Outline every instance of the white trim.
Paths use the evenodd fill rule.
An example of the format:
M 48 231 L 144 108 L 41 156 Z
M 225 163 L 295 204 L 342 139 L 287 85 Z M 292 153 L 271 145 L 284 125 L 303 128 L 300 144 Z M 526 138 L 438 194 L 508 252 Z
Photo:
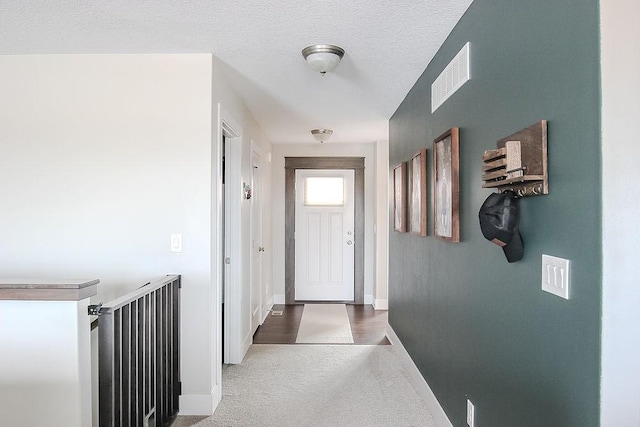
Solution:
M 242 259 L 242 232 L 241 215 L 242 193 L 241 161 L 242 157 L 242 128 L 219 102 L 218 107 L 218 132 L 219 144 L 222 148 L 223 133 L 229 137 L 225 149 L 225 156 L 226 170 L 230 172 L 225 187 L 225 248 L 223 252 L 230 260 L 230 264 L 225 265 L 225 278 L 228 283 L 243 284 Z M 225 363 L 240 364 L 248 347 L 245 348 L 241 327 L 242 323 L 242 291 L 241 286 L 229 286 L 225 291 L 225 317 L 224 321 L 225 329 L 224 333 L 226 345 L 223 350 Z
M 273 307 L 274 303 L 273 300 L 273 296 L 272 296 L 263 307 L 263 312 L 262 323 L 264 323 L 264 322 L 269 314 L 269 313 Z
M 274 294 L 273 297 L 273 304 L 284 304 L 286 303 L 285 296 L 284 294 Z
M 222 289 L 224 285 L 222 281 L 223 261 L 223 248 L 222 244 L 223 222 L 222 200 L 224 196 L 222 192 L 222 149 L 222 116 L 221 108 L 218 104 L 216 123 L 212 125 L 211 169 L 212 173 L 211 184 L 212 197 L 211 202 L 211 213 L 212 217 L 211 232 L 211 275 L 213 282 L 213 298 L 209 300 L 212 316 L 208 325 L 215 341 L 209 344 L 209 351 L 214 353 L 211 357 L 211 386 L 218 389 L 221 387 L 223 358 L 222 349 L 223 336 L 222 323 Z M 183 396 L 179 396 L 181 408 L 186 409 L 182 404 Z
M 240 349 L 241 351 L 241 355 L 240 359 L 236 362 L 233 363 L 236 364 L 241 364 L 243 359 L 250 347 L 253 343 L 253 334 L 249 334 L 242 340 Z
M 630 142 L 635 139 L 635 124 L 640 113 L 640 106 L 636 101 L 640 93 L 640 81 L 636 71 L 640 65 L 640 57 L 624 50 L 623 46 L 633 46 L 640 42 L 640 29 L 636 25 L 636 18 L 640 12 L 640 2 L 630 0 L 616 1 L 600 0 L 600 5 L 601 163 L 601 244 L 600 253 L 602 265 L 600 389 L 600 426 L 640 426 L 640 336 L 637 331 L 640 327 L 638 308 L 640 304 L 640 289 L 637 285 L 637 269 L 634 257 L 640 247 L 636 237 L 640 231 L 636 215 L 640 208 L 640 189 L 626 184 L 637 177 L 636 160 L 640 154 L 640 147 Z M 625 209 L 619 209 L 622 202 Z
M 453 427 L 444 410 L 439 403 L 435 395 L 422 375 L 390 325 L 387 325 L 387 336 L 391 344 L 401 351 L 397 352 L 400 356 L 404 365 L 408 372 L 411 380 L 416 388 L 416 390 L 421 396 L 427 405 L 438 427 Z
M 214 390 L 212 390 L 211 394 L 184 394 L 179 396 L 179 404 L 180 408 L 179 415 L 200 415 L 207 416 L 212 415 L 214 411 L 221 399 L 221 391 L 219 386 L 216 386 Z
M 258 281 L 259 285 L 256 309 L 251 312 L 251 337 L 255 333 L 257 329 L 264 321 L 263 302 L 266 281 L 264 275 L 264 266 L 265 262 L 261 253 L 257 252 L 259 247 L 263 246 L 264 206 L 263 190 L 264 186 L 263 165 L 263 157 L 261 148 L 251 138 L 251 166 L 250 187 L 253 194 L 249 208 L 250 214 L 250 246 L 249 269 L 250 280 L 249 284 L 250 308 L 254 302 L 254 284 Z M 256 254 L 259 258 L 259 277 L 255 278 L 256 260 Z M 254 226 L 256 219 L 256 214 L 260 225 L 258 234 Z M 258 171 L 259 183 L 255 183 L 256 170 Z
M 364 304 L 367 305 L 373 305 L 374 303 L 374 296 L 372 295 L 366 295 L 365 293 L 364 298 Z
M 386 299 L 376 299 L 373 305 L 375 310 L 388 310 L 388 300 Z

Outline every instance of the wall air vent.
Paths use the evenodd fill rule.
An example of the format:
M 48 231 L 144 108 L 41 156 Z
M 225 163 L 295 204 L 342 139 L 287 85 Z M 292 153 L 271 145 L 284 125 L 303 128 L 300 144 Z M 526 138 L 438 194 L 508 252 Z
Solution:
M 469 54 L 470 44 L 466 43 L 464 46 L 436 79 L 431 86 L 431 103 L 432 113 L 448 99 L 452 95 L 470 79 L 470 65 Z

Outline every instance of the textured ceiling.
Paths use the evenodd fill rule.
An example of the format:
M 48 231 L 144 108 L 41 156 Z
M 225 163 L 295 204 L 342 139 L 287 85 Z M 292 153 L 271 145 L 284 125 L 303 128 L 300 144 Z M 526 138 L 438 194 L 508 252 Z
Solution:
M 311 128 L 329 128 L 335 130 L 330 142 L 368 142 L 387 139 L 387 121 L 416 81 L 472 0 L 325 0 L 320 2 L 281 0 L 191 1 L 181 0 L 47 0 L 2 0 L 0 4 L 0 54 L 119 53 L 212 53 L 224 63 L 224 71 L 270 139 L 275 143 L 312 142 Z M 302 59 L 301 50 L 310 44 L 337 44 L 347 51 L 337 68 L 323 77 L 313 72 Z

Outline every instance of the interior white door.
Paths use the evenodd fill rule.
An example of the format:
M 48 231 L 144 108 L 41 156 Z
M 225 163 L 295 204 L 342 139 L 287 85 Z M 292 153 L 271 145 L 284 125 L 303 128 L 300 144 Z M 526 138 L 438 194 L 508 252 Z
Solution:
M 295 233 L 295 300 L 300 301 L 354 301 L 354 170 L 296 170 Z
M 251 286 L 250 290 L 251 310 L 251 322 L 252 336 L 261 323 L 262 289 L 262 254 L 264 250 L 262 239 L 262 171 L 261 157 L 256 151 L 252 151 L 252 158 L 253 167 L 251 189 L 251 249 L 252 253 L 251 258 Z

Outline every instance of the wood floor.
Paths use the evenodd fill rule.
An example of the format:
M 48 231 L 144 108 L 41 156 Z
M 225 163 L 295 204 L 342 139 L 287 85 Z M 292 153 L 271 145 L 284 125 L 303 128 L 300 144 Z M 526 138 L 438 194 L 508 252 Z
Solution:
M 274 305 L 271 311 L 264 322 L 258 329 L 254 335 L 253 344 L 295 344 L 304 305 Z M 387 320 L 387 311 L 376 310 L 370 305 L 346 305 L 355 345 L 390 345 L 386 336 Z M 282 315 L 273 315 L 277 311 L 282 311 Z

